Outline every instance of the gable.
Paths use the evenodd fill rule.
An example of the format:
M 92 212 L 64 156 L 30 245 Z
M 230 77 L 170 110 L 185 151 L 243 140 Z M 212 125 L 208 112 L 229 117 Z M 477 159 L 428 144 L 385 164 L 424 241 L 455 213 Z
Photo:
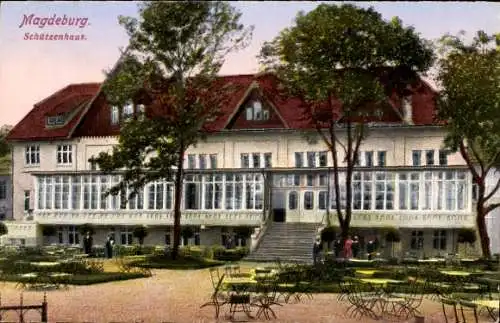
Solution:
M 246 95 L 238 106 L 236 106 L 233 113 L 225 127 L 225 129 L 255 129 L 278 128 L 288 128 L 286 123 L 275 106 L 267 97 L 255 81 L 247 91 Z

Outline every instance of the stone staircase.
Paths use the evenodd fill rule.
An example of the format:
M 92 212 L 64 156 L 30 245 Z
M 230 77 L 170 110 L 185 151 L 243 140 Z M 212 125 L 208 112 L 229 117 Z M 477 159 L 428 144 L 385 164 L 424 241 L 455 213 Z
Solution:
M 283 262 L 294 262 L 313 263 L 312 254 L 313 246 L 320 223 L 283 223 L 271 222 L 260 242 L 258 246 L 245 260 L 250 261 L 275 261 L 279 258 Z

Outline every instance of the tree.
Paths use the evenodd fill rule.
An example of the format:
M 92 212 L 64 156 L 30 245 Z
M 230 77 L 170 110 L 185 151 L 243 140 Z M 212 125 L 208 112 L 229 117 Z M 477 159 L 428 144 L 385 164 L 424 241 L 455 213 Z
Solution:
M 138 241 L 141 249 L 142 249 L 142 245 L 143 247 L 145 236 L 146 238 L 148 234 L 148 230 L 147 227 L 143 225 L 139 225 L 139 226 L 134 227 L 133 231 L 133 235 Z
M 438 62 L 438 74 L 437 79 L 442 89 L 438 101 L 438 108 L 437 119 L 443 123 L 447 132 L 444 143 L 445 147 L 454 152 L 458 151 L 466 163 L 472 175 L 473 181 L 477 187 L 476 216 L 476 224 L 480 239 L 483 257 L 491 258 L 491 254 L 488 235 L 485 220 L 486 215 L 500 206 L 500 203 L 491 202 L 492 197 L 500 190 L 500 178 L 494 176 L 500 162 L 500 107 L 500 35 L 488 35 L 482 31 L 478 31 L 471 44 L 466 44 L 462 38 L 463 34 L 458 36 L 445 35 L 441 40 L 441 56 Z M 493 179 L 493 188 L 487 192 L 486 179 Z
M 12 128 L 12 126 L 6 125 L 2 125 L 4 126 L 0 127 L 0 157 L 2 157 L 10 153 L 10 146 L 7 141 L 6 138 L 8 134 Z
M 434 55 L 431 44 L 419 37 L 411 27 L 403 27 L 399 19 L 395 18 L 390 22 L 384 21 L 379 13 L 370 8 L 362 9 L 350 4 L 336 5 L 322 4 L 307 14 L 302 12 L 297 15 L 294 26 L 283 30 L 272 42 L 265 43 L 261 51 L 261 61 L 267 69 L 274 71 L 285 84 L 285 89 L 292 94 L 300 97 L 305 103 L 302 110 L 304 120 L 314 129 L 331 153 L 333 160 L 333 185 L 336 211 L 343 241 L 348 237 L 351 218 L 353 189 L 351 183 L 360 145 L 367 135 L 368 123 L 376 121 L 390 109 L 388 97 L 395 95 L 400 98 L 412 93 L 411 85 L 419 80 L 418 73 L 426 71 L 432 64 Z M 345 206 L 341 204 L 341 185 L 345 187 Z M 343 151 L 345 168 L 340 164 L 341 160 L 338 151 Z
M 228 101 L 231 89 L 216 77 L 228 53 L 244 47 L 251 34 L 251 28 L 245 28 L 239 22 L 241 14 L 225 2 L 204 2 L 187 1 L 183 2 L 146 2 L 140 8 L 140 20 L 129 17 L 119 17 L 120 24 L 124 26 L 130 38 L 130 42 L 117 67 L 109 74 L 103 90 L 109 103 L 121 107 L 130 102 L 139 103 L 137 97 L 146 97 L 146 116 L 131 118 L 122 126 L 118 144 L 111 153 L 101 153 L 95 161 L 105 173 L 123 169 L 123 180 L 109 191 L 112 195 L 123 192 L 127 186 L 132 188 L 131 198 L 143 185 L 156 180 L 174 181 L 174 241 L 171 256 L 175 259 L 178 253 L 180 238 L 181 201 L 182 197 L 184 172 L 183 165 L 186 150 L 202 139 L 208 123 L 218 116 L 219 108 Z

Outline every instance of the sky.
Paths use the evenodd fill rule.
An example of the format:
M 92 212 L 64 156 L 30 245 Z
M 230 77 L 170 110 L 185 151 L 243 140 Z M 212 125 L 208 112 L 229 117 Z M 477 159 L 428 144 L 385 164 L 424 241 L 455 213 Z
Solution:
M 123 28 L 118 23 L 118 15 L 138 16 L 137 2 L 99 2 L 95 1 L 37 2 L 26 1 L 16 2 L 7 2 L 3 1 L 0 10 L 0 125 L 5 124 L 15 125 L 32 109 L 33 105 L 60 89 L 71 83 L 100 82 L 105 78 L 103 71 L 111 68 L 119 57 L 119 49 L 128 45 L 128 38 Z M 462 29 L 470 35 L 481 29 L 489 33 L 500 32 L 500 4 L 484 2 L 350 2 L 363 7 L 373 6 L 387 20 L 395 16 L 401 17 L 404 25 L 411 25 L 425 38 L 433 40 L 447 33 L 456 34 Z M 242 13 L 242 24 L 255 26 L 251 44 L 245 49 L 227 57 L 226 62 L 222 69 L 221 74 L 241 74 L 257 72 L 259 67 L 256 57 L 263 42 L 274 38 L 284 28 L 290 26 L 299 11 L 310 11 L 317 6 L 319 2 L 270 2 L 242 1 L 233 3 Z M 61 24 L 65 22 L 64 17 L 78 20 L 81 25 L 37 26 L 38 18 L 55 16 Z M 80 40 L 32 40 L 34 33 L 65 34 L 84 39 Z

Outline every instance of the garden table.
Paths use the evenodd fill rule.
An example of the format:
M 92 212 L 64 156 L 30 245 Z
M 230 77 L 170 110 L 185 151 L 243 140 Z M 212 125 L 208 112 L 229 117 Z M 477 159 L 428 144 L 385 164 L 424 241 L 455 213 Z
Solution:
M 355 273 L 358 274 L 365 276 L 372 276 L 377 272 L 382 272 L 379 270 L 356 270 Z
M 460 276 L 464 277 L 469 276 L 473 273 L 462 271 L 446 271 L 442 270 L 444 271 L 440 271 L 440 273 L 445 275 L 452 276 Z
M 471 302 L 477 305 L 493 309 L 500 309 L 500 300 L 475 300 Z

